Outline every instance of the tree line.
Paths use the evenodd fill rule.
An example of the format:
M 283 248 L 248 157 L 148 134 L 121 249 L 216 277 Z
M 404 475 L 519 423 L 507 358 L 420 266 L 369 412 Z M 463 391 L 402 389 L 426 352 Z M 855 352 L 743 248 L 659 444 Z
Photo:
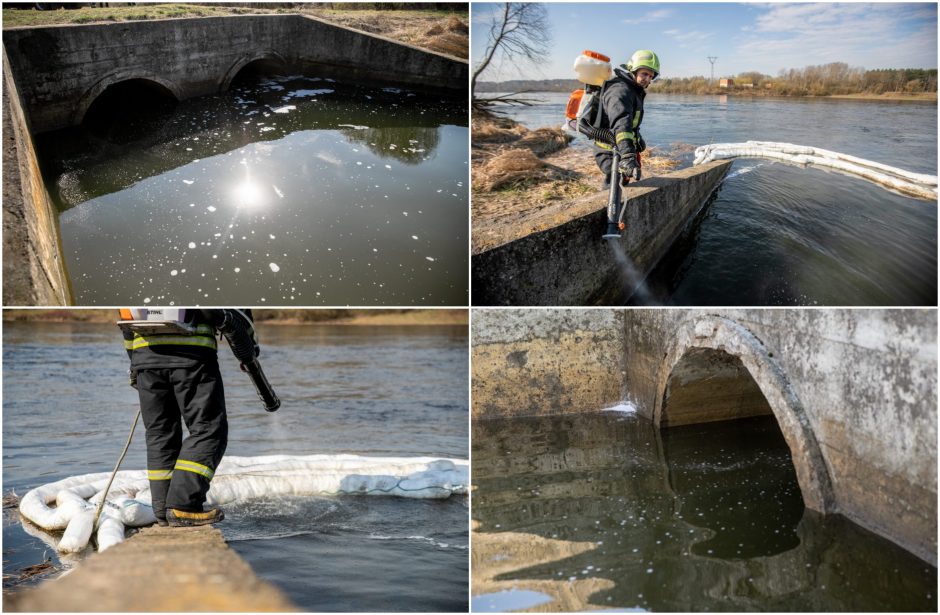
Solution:
M 735 89 L 750 88 L 756 93 L 790 96 L 819 96 L 857 94 L 880 94 L 888 92 L 904 92 L 908 93 L 937 92 L 937 69 L 884 69 L 868 70 L 850 67 L 844 63 L 833 63 L 819 66 L 809 66 L 802 69 L 781 70 L 776 77 L 753 71 L 741 73 L 733 77 Z M 476 92 L 571 91 L 582 86 L 574 79 L 554 79 L 550 80 L 517 80 L 498 82 L 478 82 Z M 718 78 L 713 81 L 703 76 L 683 78 L 661 78 L 650 86 L 650 92 L 692 94 L 708 94 L 728 91 L 718 87 Z
M 890 92 L 920 93 L 937 91 L 937 69 L 885 69 L 867 70 L 840 62 L 795 69 L 781 70 L 776 77 L 754 71 L 741 73 L 733 77 L 735 88 L 750 87 L 756 90 L 777 95 L 806 96 L 819 96 L 857 94 L 879 94 Z M 651 91 L 670 93 L 690 93 L 701 94 L 715 91 L 718 84 L 702 76 L 686 78 L 663 78 L 652 85 Z

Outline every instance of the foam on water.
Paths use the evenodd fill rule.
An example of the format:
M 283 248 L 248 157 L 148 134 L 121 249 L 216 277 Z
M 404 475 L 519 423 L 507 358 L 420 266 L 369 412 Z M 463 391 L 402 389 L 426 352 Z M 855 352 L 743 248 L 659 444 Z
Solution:
M 601 411 L 606 412 L 614 412 L 632 415 L 637 413 L 637 409 L 633 402 L 629 401 L 623 401 L 613 406 L 605 408 Z

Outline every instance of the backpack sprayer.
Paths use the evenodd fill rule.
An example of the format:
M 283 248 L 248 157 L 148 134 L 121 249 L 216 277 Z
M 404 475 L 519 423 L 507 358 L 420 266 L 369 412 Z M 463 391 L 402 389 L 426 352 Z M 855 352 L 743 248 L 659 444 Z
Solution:
M 206 321 L 221 332 L 228 342 L 233 353 L 240 362 L 242 370 L 248 374 L 266 411 L 274 413 L 280 406 L 280 400 L 268 381 L 260 364 L 257 359 L 260 349 L 256 341 L 251 318 L 243 311 L 234 309 L 200 310 Z M 121 329 L 145 336 L 162 335 L 193 335 L 197 333 L 197 325 L 193 322 L 194 310 L 167 308 L 145 308 L 141 309 L 121 309 L 122 320 L 117 323 Z
M 603 239 L 619 239 L 625 226 L 622 220 L 624 212 L 621 204 L 622 194 L 618 166 L 621 158 L 615 147 L 615 139 L 612 129 L 598 127 L 600 116 L 600 99 L 604 83 L 610 79 L 613 74 L 609 56 L 585 49 L 575 60 L 574 69 L 579 80 L 584 84 L 583 88 L 572 92 L 566 107 L 566 121 L 564 127 L 567 131 L 582 134 L 593 140 L 610 146 L 612 151 L 612 162 L 609 181 L 609 195 L 607 209 L 608 224 Z

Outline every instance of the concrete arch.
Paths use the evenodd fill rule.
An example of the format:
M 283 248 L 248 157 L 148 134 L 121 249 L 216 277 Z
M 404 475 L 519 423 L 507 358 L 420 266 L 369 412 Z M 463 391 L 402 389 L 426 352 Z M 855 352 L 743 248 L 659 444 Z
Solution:
M 286 67 L 287 63 L 283 56 L 272 49 L 265 49 L 241 56 L 237 61 L 233 63 L 220 80 L 216 89 L 220 93 L 227 91 L 236 75 L 246 66 L 251 63 L 260 60 L 266 60 L 278 63 Z
M 80 98 L 73 114 L 71 125 L 76 125 L 80 124 L 94 101 L 110 86 L 125 81 L 136 79 L 144 80 L 157 84 L 169 93 L 178 101 L 182 99 L 182 89 L 176 84 L 160 76 L 148 71 L 130 70 L 120 70 L 108 74 L 86 90 Z
M 742 364 L 758 387 L 772 410 L 790 450 L 805 505 L 809 508 L 824 513 L 835 511 L 835 500 L 829 473 L 818 443 L 804 408 L 779 364 L 759 339 L 745 327 L 730 319 L 714 316 L 703 316 L 683 322 L 678 328 L 657 373 L 657 394 L 653 418 L 657 428 L 662 424 L 667 388 L 675 367 L 691 352 L 712 350 L 725 353 Z

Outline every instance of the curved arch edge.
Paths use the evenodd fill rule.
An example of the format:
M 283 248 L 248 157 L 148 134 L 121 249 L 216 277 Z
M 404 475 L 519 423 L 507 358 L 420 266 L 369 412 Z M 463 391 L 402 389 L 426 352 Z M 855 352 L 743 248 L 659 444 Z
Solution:
M 778 362 L 772 357 L 766 347 L 750 330 L 730 319 L 712 315 L 687 320 L 680 324 L 659 367 L 656 389 L 657 393 L 653 415 L 654 424 L 658 429 L 661 424 L 667 386 L 673 370 L 686 353 L 695 348 L 718 350 L 738 358 L 757 384 L 774 413 L 791 453 L 805 506 L 822 513 L 833 513 L 836 508 L 834 493 L 828 469 L 805 409 Z
M 178 101 L 182 100 L 182 90 L 177 84 L 149 71 L 121 70 L 107 75 L 88 88 L 80 98 L 72 117 L 71 125 L 77 125 L 82 122 L 87 112 L 96 99 L 110 86 L 121 82 L 136 79 L 146 80 L 157 84 L 166 89 Z
M 277 62 L 285 66 L 288 64 L 284 57 L 279 53 L 272 49 L 267 49 L 244 55 L 234 62 L 219 81 L 217 87 L 217 92 L 222 93 L 228 90 L 233 80 L 240 70 L 252 62 L 259 60 L 269 60 Z

